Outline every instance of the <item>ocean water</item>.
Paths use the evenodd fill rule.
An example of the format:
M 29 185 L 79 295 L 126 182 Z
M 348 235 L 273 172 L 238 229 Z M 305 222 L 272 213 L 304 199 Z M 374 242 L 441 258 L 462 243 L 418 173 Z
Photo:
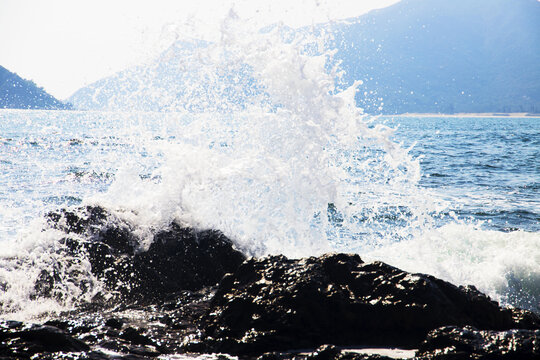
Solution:
M 196 79 L 185 85 L 196 98 L 201 91 L 211 93 L 220 106 L 162 112 L 113 112 L 0 110 L 0 316 L 25 319 L 52 314 L 92 298 L 96 292 L 105 291 L 91 273 L 85 258 L 73 263 L 77 268 L 62 275 L 63 299 L 44 299 L 33 296 L 33 284 L 40 272 L 59 262 L 70 265 L 70 259 L 61 259 L 56 251 L 62 234 L 45 226 L 43 216 L 52 209 L 89 204 L 101 205 L 131 224 L 144 252 L 154 232 L 175 221 L 194 227 L 220 229 L 249 255 L 282 254 L 292 257 L 315 255 L 331 251 L 356 252 L 365 260 L 381 260 L 409 271 L 429 273 L 459 285 L 472 284 L 504 304 L 540 311 L 540 126 L 539 118 L 366 116 L 355 104 L 356 84 L 345 86 L 339 82 L 339 69 L 332 65 L 332 50 L 305 51 L 315 43 L 312 37 L 285 40 L 277 30 L 247 38 L 237 36 L 239 29 L 224 27 L 222 41 L 199 50 L 194 56 L 208 72 L 228 74 L 213 80 L 231 86 L 230 72 L 247 64 L 258 90 L 252 93 L 241 92 L 240 101 L 225 90 L 227 97 L 214 94 L 217 84 L 198 89 Z
M 28 298 L 31 292 L 32 278 L 56 259 L 50 258 L 56 237 L 51 231 L 43 232 L 43 215 L 49 210 L 89 203 L 96 203 L 118 211 L 135 224 L 143 244 L 146 235 L 176 219 L 196 226 L 219 228 L 238 242 L 238 246 L 255 255 L 282 253 L 292 256 L 306 256 L 328 251 L 357 252 L 367 260 L 382 260 L 410 271 L 429 273 L 458 284 L 473 284 L 499 301 L 538 310 L 540 295 L 540 164 L 540 124 L 536 118 L 418 117 L 382 117 L 366 120 L 371 128 L 384 124 L 397 128 L 390 139 L 409 149 L 410 159 L 420 168 L 420 177 L 415 184 L 388 176 L 394 172 L 384 168 L 381 149 L 360 149 L 347 161 L 345 195 L 361 204 L 347 204 L 352 215 L 346 215 L 336 204 L 311 211 L 305 225 L 293 218 L 303 210 L 296 208 L 303 201 L 309 204 L 311 192 L 303 193 L 303 177 L 309 182 L 309 176 L 301 173 L 273 174 L 281 170 L 268 162 L 254 174 L 252 165 L 237 164 L 247 159 L 235 158 L 223 168 L 215 163 L 229 151 L 226 139 L 204 141 L 205 160 L 203 164 L 180 151 L 187 142 L 190 151 L 200 152 L 185 131 L 207 117 L 182 114 L 4 110 L 0 112 L 1 133 L 0 160 L 0 254 L 3 267 L 0 271 L 4 284 L 18 283 L 18 288 L 6 287 L 2 296 L 5 303 Z M 21 279 L 13 258 L 39 264 Z M 38 313 L 56 304 L 34 302 Z M 291 189 L 271 189 L 293 181 Z M 320 218 L 326 209 L 327 225 L 322 226 Z M 341 164 L 345 155 L 338 153 L 334 161 Z M 300 228 L 315 235 L 297 234 Z M 269 180 L 257 179 L 257 175 L 271 176 Z M 359 169 L 348 168 L 355 160 Z M 213 177 L 206 172 L 221 171 Z

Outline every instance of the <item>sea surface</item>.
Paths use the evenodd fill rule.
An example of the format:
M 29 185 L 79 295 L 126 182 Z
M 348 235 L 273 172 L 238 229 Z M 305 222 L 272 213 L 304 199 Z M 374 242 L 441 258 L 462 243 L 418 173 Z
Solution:
M 295 257 L 331 251 L 357 252 L 367 260 L 382 260 L 406 270 L 429 273 L 458 284 L 472 284 L 503 303 L 540 311 L 540 122 L 538 118 L 361 116 L 364 134 L 377 130 L 381 136 L 360 136 L 347 141 L 348 148 L 330 146 L 337 140 L 322 136 L 327 145 L 320 148 L 305 128 L 298 129 L 285 121 L 294 115 L 287 113 L 227 115 L 209 114 L 0 110 L 0 282 L 4 284 L 0 297 L 6 313 L 22 313 L 30 317 L 53 306 L 50 302 L 38 303 L 31 297 L 32 279 L 53 261 L 52 249 L 59 236 L 44 230 L 43 216 L 50 210 L 93 203 L 115 210 L 133 223 L 144 247 L 150 233 L 175 220 L 202 228 L 218 228 L 235 241 L 238 247 L 253 255 L 280 253 Z M 285 137 L 271 136 L 281 128 Z M 62 302 L 61 309 L 74 304 Z M 291 129 L 294 141 L 288 142 Z
M 360 90 L 361 81 L 346 83 L 329 34 L 311 28 L 292 32 L 278 25 L 259 32 L 259 25 L 243 21 L 232 12 L 223 20 L 218 41 L 201 44 L 193 41 L 189 51 L 170 52 L 141 67 L 144 77 L 125 71 L 126 82 L 105 95 L 109 112 L 0 110 L 0 316 L 11 319 L 43 318 L 90 300 L 98 293 L 107 291 L 91 271 L 89 259 L 68 259 L 61 250 L 63 233 L 48 226 L 43 217 L 53 209 L 91 205 L 101 206 L 129 225 L 141 251 L 149 248 L 154 234 L 174 222 L 201 229 L 218 229 L 231 239 L 239 250 L 252 257 L 278 253 L 295 258 L 333 252 L 358 253 L 366 261 L 380 260 L 408 271 L 429 273 L 458 285 L 473 285 L 501 303 L 540 311 L 540 123 L 538 118 L 421 117 L 379 117 L 367 115 L 358 106 L 358 96 L 376 96 Z M 42 272 L 55 272 L 55 299 L 36 295 L 34 284 Z M 148 103 L 161 112 L 136 112 Z M 164 67 L 170 70 L 165 77 L 157 76 Z
M 420 158 L 422 177 L 418 184 L 420 188 L 433 189 L 441 196 L 450 201 L 448 211 L 452 211 L 460 218 L 482 222 L 484 228 L 507 232 L 521 230 L 531 232 L 540 232 L 540 118 L 480 117 L 391 117 L 385 123 L 397 129 L 395 138 L 408 146 L 415 144 L 410 153 L 415 157 Z

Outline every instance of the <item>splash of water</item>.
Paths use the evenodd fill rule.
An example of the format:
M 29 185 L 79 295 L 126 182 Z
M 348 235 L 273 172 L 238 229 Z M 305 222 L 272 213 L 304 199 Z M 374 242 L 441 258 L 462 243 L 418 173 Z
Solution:
M 540 298 L 536 285 L 540 276 L 538 262 L 522 266 L 502 253 L 520 242 L 529 253 L 537 240 L 526 234 L 492 234 L 476 228 L 474 224 L 455 223 L 441 227 L 436 226 L 436 216 L 446 208 L 445 204 L 417 186 L 421 173 L 418 159 L 413 159 L 409 151 L 392 140 L 393 129 L 376 123 L 355 105 L 356 85 L 342 86 L 338 64 L 333 57 L 334 52 L 327 48 L 329 34 L 317 29 L 291 32 L 279 25 L 263 31 L 255 30 L 230 13 L 223 23 L 221 41 L 197 47 L 173 63 L 182 68 L 189 62 L 190 72 L 182 77 L 182 92 L 175 98 L 156 96 L 164 107 L 176 111 L 141 122 L 127 141 L 134 151 L 126 154 L 106 192 L 86 197 L 83 203 L 104 206 L 131 225 L 145 249 L 153 233 L 175 221 L 194 227 L 220 229 L 240 248 L 251 255 L 280 254 L 295 257 L 318 254 L 329 251 L 355 251 L 370 259 L 381 259 L 411 271 L 425 271 L 460 284 L 470 282 L 500 299 L 516 304 Z M 91 276 L 88 262 L 83 259 L 68 259 L 72 267 L 64 268 L 59 307 L 54 307 L 51 300 L 32 299 L 33 284 L 41 271 L 64 261 L 56 256 L 61 235 L 51 230 L 40 232 L 43 224 L 38 221 L 2 259 L 0 278 L 6 289 L 0 296 L 4 312 L 15 312 L 30 301 L 34 309 L 21 317 L 73 306 L 77 299 L 89 300 L 102 289 L 99 282 Z M 132 91 L 133 100 L 140 98 L 138 91 L 147 94 L 148 82 Z M 499 256 L 488 257 L 479 244 L 483 244 Z M 526 295 L 513 300 L 513 286 Z M 493 243 L 485 240 L 495 236 L 498 240 Z M 521 283 L 512 278 L 526 279 Z
M 339 70 L 331 66 L 333 53 L 324 48 L 324 42 L 312 33 L 301 32 L 285 39 L 280 27 L 248 37 L 242 23 L 231 13 L 223 25 L 221 42 L 199 49 L 197 56 L 212 74 L 228 74 L 247 67 L 253 88 L 258 89 L 248 101 L 240 97 L 220 96 L 218 104 L 212 104 L 209 110 L 234 108 L 235 112 L 206 112 L 190 118 L 174 135 L 176 141 L 163 144 L 159 149 L 165 159 L 156 174 L 161 180 L 155 183 L 137 179 L 137 171 L 128 171 L 113 184 L 105 197 L 93 200 L 113 208 L 136 209 L 139 219 L 131 219 L 136 223 L 155 228 L 168 223 L 175 218 L 192 226 L 218 228 L 234 239 L 241 248 L 255 255 L 282 253 L 291 256 L 302 256 L 331 250 L 335 241 L 370 231 L 373 243 L 391 235 L 393 226 L 385 226 L 384 232 L 371 230 L 382 212 L 391 212 L 394 219 L 403 219 L 405 227 L 411 227 L 411 220 L 423 222 L 427 219 L 415 203 L 420 199 L 410 195 L 420 176 L 418 162 L 412 159 L 406 150 L 391 141 L 391 129 L 380 125 L 372 126 L 355 103 L 356 83 L 342 91 L 338 91 Z M 200 83 L 186 83 L 187 88 L 200 87 Z M 125 195 L 126 184 L 131 184 L 131 194 Z M 340 218 L 340 230 L 336 232 L 336 216 Z M 307 50 L 317 44 L 315 55 Z

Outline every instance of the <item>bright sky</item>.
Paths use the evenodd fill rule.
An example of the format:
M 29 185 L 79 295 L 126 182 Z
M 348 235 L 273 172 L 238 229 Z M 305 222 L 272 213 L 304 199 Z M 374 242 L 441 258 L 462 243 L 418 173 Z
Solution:
M 32 80 L 59 99 L 65 99 L 78 89 L 111 74 L 154 57 L 169 45 L 176 34 L 190 38 L 203 37 L 211 40 L 218 33 L 221 21 L 233 6 L 236 13 L 243 19 L 247 19 L 263 26 L 280 20 L 291 26 L 302 26 L 329 20 L 358 16 L 370 10 L 387 6 L 400 0 L 239 0 L 235 1 L 219 0 L 0 0 L 0 64 L 23 77 Z

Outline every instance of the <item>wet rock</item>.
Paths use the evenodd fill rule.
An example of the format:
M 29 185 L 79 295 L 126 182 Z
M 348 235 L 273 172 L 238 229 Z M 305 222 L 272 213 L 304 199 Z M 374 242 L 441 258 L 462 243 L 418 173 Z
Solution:
M 310 354 L 306 357 L 311 360 L 331 360 L 339 358 L 342 352 L 333 345 L 321 345 L 316 351 L 311 354 Z
M 516 322 L 517 316 L 512 311 L 503 309 L 473 287 L 458 287 L 432 276 L 408 273 L 380 262 L 364 263 L 358 255 L 331 254 L 298 260 L 290 260 L 281 255 L 245 261 L 233 274 L 225 276 L 220 284 L 203 323 L 204 335 L 201 342 L 206 351 L 223 352 L 241 355 L 249 355 L 299 348 L 314 348 L 323 344 L 417 348 L 430 330 L 447 325 L 463 326 L 468 325 L 483 329 L 504 330 L 524 325 L 539 329 L 540 320 L 532 313 L 524 312 L 521 323 Z
M 137 254 L 134 259 L 135 267 L 139 270 L 137 284 L 135 291 L 147 291 L 147 295 L 156 294 L 160 297 L 183 290 L 199 290 L 206 286 L 216 285 L 226 273 L 234 272 L 245 259 L 245 255 L 234 249 L 231 241 L 218 231 L 207 230 L 199 231 L 189 228 L 183 228 L 176 224 L 171 224 L 169 229 L 157 233 L 148 251 Z
M 60 278 L 57 273 L 51 273 L 45 270 L 42 270 L 35 281 L 34 288 L 37 294 L 44 297 L 49 297 L 53 296 L 54 286 L 56 282 L 60 281 Z
M 143 335 L 140 331 L 132 327 L 128 327 L 123 331 L 119 334 L 119 337 L 130 342 L 134 344 L 143 345 L 155 345 L 153 341 L 148 338 L 148 337 Z
M 364 263 L 358 255 L 334 254 L 295 260 L 280 256 L 246 260 L 221 233 L 214 231 L 197 231 L 174 224 L 155 234 L 153 243 L 146 252 L 140 250 L 129 224 L 100 208 L 89 207 L 73 213 L 65 211 L 49 215 L 51 226 L 66 233 L 61 259 L 88 259 L 93 272 L 111 291 L 119 294 L 116 302 L 108 303 L 101 300 L 83 304 L 42 325 L 29 325 L 18 322 L 0 322 L 0 358 L 81 359 L 147 359 L 185 353 L 228 353 L 248 359 L 377 360 L 388 359 L 381 355 L 366 355 L 343 349 L 352 347 L 420 348 L 419 359 L 459 359 L 463 358 L 528 359 L 537 356 L 540 319 L 532 312 L 516 309 L 504 309 L 473 287 L 458 287 L 429 275 L 408 273 L 381 262 Z M 36 292 L 44 296 L 53 296 L 62 277 L 52 269 L 41 273 L 36 284 Z
M 277 352 L 266 353 L 258 357 L 257 360 L 390 360 L 394 358 L 376 354 L 366 354 L 350 351 L 342 350 L 333 345 L 323 345 L 312 351 L 290 352 L 281 353 Z
M 123 321 L 119 319 L 111 318 L 112 319 L 108 319 L 105 323 L 106 326 L 116 329 L 121 329 L 124 323 Z
M 517 308 L 511 308 L 507 310 L 510 311 L 512 315 L 513 322 L 515 323 L 514 328 L 521 329 L 536 329 L 540 328 L 539 323 L 540 325 L 540 317 L 534 312 Z
M 480 331 L 473 327 L 466 326 L 462 328 L 458 327 L 444 327 L 431 331 L 420 347 L 416 358 L 423 360 L 449 360 L 468 359 L 489 360 L 494 359 L 503 360 L 527 360 L 540 359 L 540 330 L 524 330 L 492 331 L 488 330 Z
M 44 354 L 40 354 L 39 360 L 148 360 L 154 358 L 146 356 L 133 354 L 126 355 L 105 353 L 101 351 L 90 351 L 92 352 L 78 353 L 64 353 Z
M 176 354 L 182 352 L 182 344 L 188 339 L 195 337 L 199 330 L 196 325 L 200 318 L 208 311 L 210 299 L 214 293 L 214 288 L 205 288 L 198 291 L 183 291 L 172 294 L 151 304 L 143 303 L 128 303 L 109 308 L 96 309 L 91 307 L 85 310 L 80 308 L 61 314 L 57 320 L 47 321 L 46 325 L 53 325 L 61 329 L 74 338 L 82 341 L 90 346 L 91 352 L 71 353 L 65 359 L 148 359 L 167 354 Z
M 26 325 L 20 322 L 6 321 L 0 321 L 0 357 L 7 358 L 28 359 L 36 354 L 64 352 L 79 352 L 89 350 L 89 346 L 79 340 L 74 338 L 62 330 L 53 326 L 45 325 Z
M 62 240 L 64 257 L 70 257 L 76 262 L 85 257 L 89 261 L 93 275 L 102 280 L 109 290 L 120 295 L 124 299 L 151 301 L 182 290 L 197 290 L 207 286 L 215 285 L 225 273 L 232 272 L 245 260 L 245 256 L 233 248 L 231 241 L 218 231 L 208 230 L 200 231 L 173 223 L 166 229 L 156 233 L 148 250 L 142 251 L 130 225 L 125 221 L 101 208 L 89 206 L 75 210 L 63 210 L 47 214 L 50 227 L 66 232 L 66 237 Z M 54 287 L 61 282 L 59 274 L 66 272 L 58 270 L 64 265 L 59 261 L 56 269 L 42 272 L 36 282 L 35 289 L 37 296 L 55 296 Z M 78 285 L 84 292 L 91 286 L 81 281 Z M 55 295 L 63 296 L 60 291 Z
M 53 319 L 40 326 L 14 321 L 0 322 L 0 359 L 45 359 L 84 360 L 92 359 L 106 360 L 151 359 L 168 354 L 182 353 L 181 346 L 185 340 L 195 336 L 198 331 L 196 321 L 208 310 L 210 299 L 214 292 L 213 288 L 206 288 L 196 292 L 186 291 L 168 295 L 167 301 L 158 301 L 153 304 L 125 304 L 110 308 L 79 308 L 58 315 L 58 319 Z M 82 348 L 70 346 L 51 347 L 60 340 L 51 341 L 50 336 L 42 336 L 36 340 L 24 334 L 28 329 L 39 335 L 39 329 L 53 329 L 52 334 L 58 333 L 78 344 L 83 344 Z M 171 326 L 166 326 L 158 319 L 169 319 Z M 183 323 L 181 327 L 174 324 Z

